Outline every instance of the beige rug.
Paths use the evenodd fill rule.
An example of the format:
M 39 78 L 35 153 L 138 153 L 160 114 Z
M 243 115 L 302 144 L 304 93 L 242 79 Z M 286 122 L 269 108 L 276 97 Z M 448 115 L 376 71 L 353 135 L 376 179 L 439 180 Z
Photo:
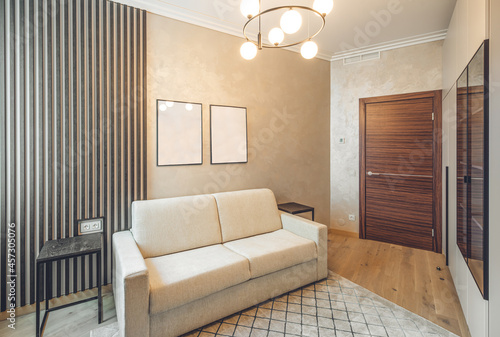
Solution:
M 421 317 L 367 290 L 330 271 L 327 279 L 304 287 L 235 314 L 189 333 L 184 336 L 212 337 L 217 336 L 265 336 L 269 337 L 280 336 L 294 336 L 365 337 L 369 336 L 404 337 L 451 337 L 456 335 Z M 94 330 L 90 333 L 90 337 L 115 337 L 119 336 L 117 323 L 113 323 Z

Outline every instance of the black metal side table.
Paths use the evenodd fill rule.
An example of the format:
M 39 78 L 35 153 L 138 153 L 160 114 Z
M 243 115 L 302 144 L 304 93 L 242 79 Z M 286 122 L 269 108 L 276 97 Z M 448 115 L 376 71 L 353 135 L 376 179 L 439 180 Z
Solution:
M 297 203 L 293 202 L 288 202 L 290 203 L 286 203 L 278 204 L 278 209 L 285 212 L 292 214 L 296 214 L 308 212 L 312 212 L 312 221 L 314 221 L 314 208 L 312 207 Z
M 91 234 L 55 240 L 47 241 L 42 248 L 36 260 L 36 271 L 37 275 L 36 282 L 36 337 L 42 336 L 48 316 L 50 312 L 96 299 L 98 300 L 98 323 L 101 324 L 103 315 L 102 310 L 101 268 L 102 242 L 102 233 Z M 49 288 L 52 288 L 52 262 L 69 258 L 83 256 L 97 254 L 97 273 L 98 295 L 94 297 L 59 306 L 53 308 L 49 308 Z M 45 311 L 41 326 L 40 325 L 40 303 L 42 299 L 43 271 L 45 266 L 46 271 L 45 284 Z

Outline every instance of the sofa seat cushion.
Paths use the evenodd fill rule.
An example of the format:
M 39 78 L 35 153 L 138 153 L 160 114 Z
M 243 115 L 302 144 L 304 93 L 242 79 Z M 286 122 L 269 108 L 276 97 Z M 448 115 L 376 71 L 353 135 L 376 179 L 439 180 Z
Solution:
M 281 229 L 273 232 L 229 242 L 223 244 L 224 246 L 245 257 L 250 261 L 250 268 L 251 278 L 255 278 L 296 265 L 313 260 L 317 258 L 317 250 L 315 242 L 301 237 L 286 230 Z
M 247 259 L 225 247 L 220 244 L 152 258 L 145 259 L 150 281 L 150 313 L 153 314 L 165 311 L 193 301 L 243 282 L 250 279 L 249 264 Z

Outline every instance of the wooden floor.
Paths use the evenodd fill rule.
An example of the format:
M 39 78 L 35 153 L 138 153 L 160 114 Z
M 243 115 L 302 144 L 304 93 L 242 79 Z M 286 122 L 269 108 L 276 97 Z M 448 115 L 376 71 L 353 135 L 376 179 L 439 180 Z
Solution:
M 93 300 L 85 303 L 55 311 L 50 313 L 47 322 L 43 337 L 90 337 L 90 331 L 98 327 L 97 311 L 97 300 Z M 19 308 L 16 314 L 16 321 L 15 330 L 8 327 L 9 322 L 5 320 L 5 316 L 1 316 L 0 327 L 0 336 L 11 337 L 22 337 L 35 336 L 35 305 Z M 116 316 L 114 302 L 112 292 L 112 287 L 108 285 L 103 287 L 103 324 L 106 325 L 116 321 Z M 92 297 L 97 296 L 97 288 L 90 290 L 54 299 L 50 301 L 50 307 L 54 307 Z
M 406 309 L 423 317 L 460 336 L 471 337 L 461 308 L 456 290 L 449 270 L 446 266 L 444 255 L 422 250 L 410 248 L 368 240 L 361 240 L 345 233 L 330 230 L 328 248 L 328 266 L 330 270 L 375 293 Z
M 425 251 L 367 240 L 363 240 L 337 232 L 329 231 L 328 262 L 329 269 L 375 293 L 423 317 L 460 336 L 470 337 L 453 283 L 443 255 Z M 91 330 L 97 327 L 97 308 L 96 301 L 92 301 L 51 313 L 44 336 L 68 337 L 67 336 L 88 337 Z M 17 310 L 16 331 L 8 328 L 9 322 L 0 316 L 0 336 L 18 337 L 34 336 L 35 317 L 34 306 L 28 306 Z M 116 321 L 115 310 L 110 286 L 106 286 L 103 291 L 104 315 L 105 324 Z M 51 305 L 59 305 L 96 295 L 95 289 L 84 292 L 51 301 Z M 437 270 L 438 265 L 442 271 Z

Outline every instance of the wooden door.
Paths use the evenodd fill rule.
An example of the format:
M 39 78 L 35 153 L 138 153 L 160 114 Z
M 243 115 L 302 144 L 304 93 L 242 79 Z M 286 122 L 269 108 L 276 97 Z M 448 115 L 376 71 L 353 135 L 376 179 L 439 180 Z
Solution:
M 439 252 L 441 252 L 441 91 L 419 93 L 360 99 L 360 237 L 380 241 Z

